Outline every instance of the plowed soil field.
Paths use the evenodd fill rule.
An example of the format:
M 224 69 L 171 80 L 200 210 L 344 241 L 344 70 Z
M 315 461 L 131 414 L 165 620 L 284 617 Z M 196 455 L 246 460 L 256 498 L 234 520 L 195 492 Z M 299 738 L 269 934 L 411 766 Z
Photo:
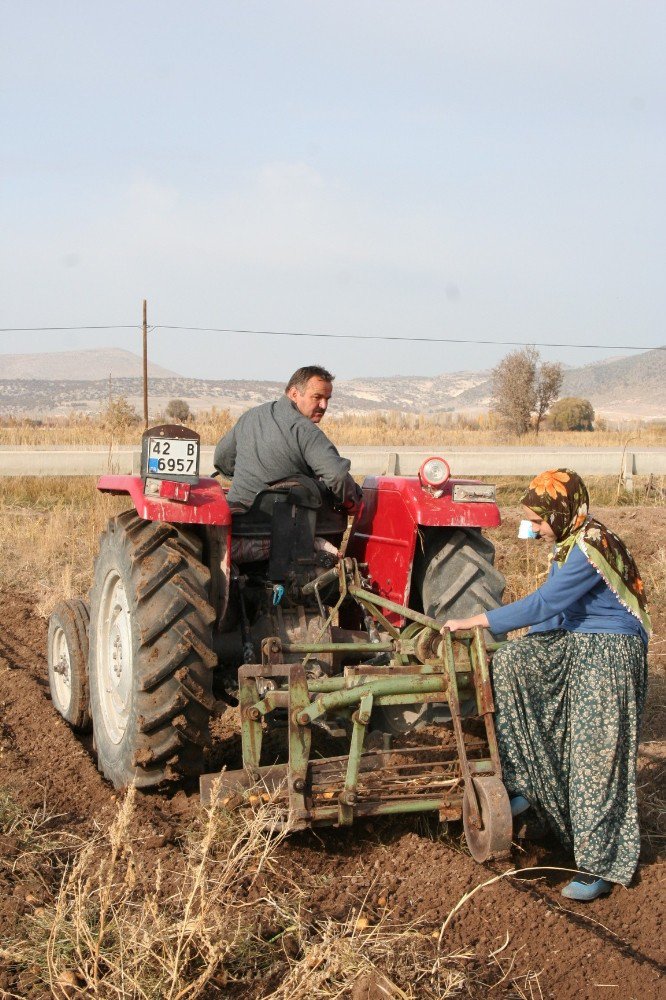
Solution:
M 464 982 L 448 995 L 512 997 L 551 997 L 560 1000 L 609 997 L 651 1000 L 666 995 L 663 977 L 666 899 L 663 828 L 659 831 L 666 791 L 664 720 L 666 614 L 654 607 L 655 643 L 651 666 L 651 688 L 639 764 L 644 843 L 640 869 L 630 890 L 616 887 L 610 896 L 582 906 L 563 899 L 559 892 L 567 877 L 563 871 L 529 872 L 485 884 L 458 909 L 443 933 L 441 945 L 447 955 L 458 954 Z M 552 842 L 520 842 L 509 864 L 478 866 L 465 851 L 461 836 L 439 837 L 434 822 L 404 819 L 375 821 L 355 828 L 294 835 L 278 847 L 284 870 L 308 871 L 308 895 L 303 904 L 312 916 L 344 921 L 362 909 L 371 925 L 380 918 L 397 927 L 416 921 L 431 938 L 434 961 L 440 927 L 463 896 L 511 867 L 571 866 L 574 862 Z M 47 804 L 52 823 L 84 838 L 112 818 L 118 804 L 117 792 L 98 774 L 90 738 L 79 739 L 55 712 L 50 702 L 45 657 L 47 623 L 35 615 L 32 595 L 15 590 L 5 578 L 0 588 L 0 783 L 29 813 Z M 198 808 L 195 785 L 170 794 L 152 793 L 139 796 L 134 846 L 137 861 L 151 869 L 162 856 L 165 868 L 182 831 Z M 594 512 L 627 539 L 640 566 L 666 538 L 666 510 L 633 508 Z M 0 890 L 0 942 L 14 936 L 43 896 L 43 885 L 11 876 L 11 866 L 4 866 Z M 0 960 L 0 996 L 46 996 L 50 994 L 24 973 L 18 974 Z M 391 996 L 379 979 L 367 976 L 350 984 L 347 996 L 369 1000 Z M 211 986 L 210 996 L 268 996 L 270 985 L 255 981 L 240 991 Z M 516 515 L 513 511 L 506 520 L 506 536 L 498 539 L 499 562 L 515 531 Z M 233 713 L 228 713 L 217 737 L 227 743 L 232 738 Z M 13 847 L 11 832 L 4 835 L 0 852 L 10 858 Z

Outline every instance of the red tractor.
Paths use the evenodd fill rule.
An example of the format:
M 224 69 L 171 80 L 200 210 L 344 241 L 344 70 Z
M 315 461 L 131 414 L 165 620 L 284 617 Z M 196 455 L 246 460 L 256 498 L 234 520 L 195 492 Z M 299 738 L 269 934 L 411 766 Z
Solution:
M 451 478 L 445 460 L 431 457 L 414 477 L 365 477 L 362 507 L 352 519 L 338 509 L 320 483 L 300 476 L 262 491 L 248 511 L 232 513 L 219 479 L 199 477 L 199 437 L 186 426 L 163 425 L 144 432 L 140 476 L 103 475 L 97 489 L 130 497 L 133 507 L 111 519 L 101 539 L 89 601 L 66 601 L 55 610 L 49 626 L 49 678 L 54 705 L 75 729 L 92 726 L 99 768 L 114 785 L 147 788 L 199 774 L 203 799 L 241 799 L 257 781 L 274 798 L 291 828 L 350 823 L 359 816 L 438 809 L 442 819 L 463 818 L 472 854 L 480 860 L 507 851 L 511 837 L 511 817 L 497 753 L 486 642 L 480 629 L 464 636 L 440 635 L 439 622 L 499 605 L 505 581 L 493 565 L 494 547 L 481 531 L 501 522 L 493 486 Z M 212 715 L 240 702 L 243 770 L 206 775 Z M 323 730 L 329 739 L 345 740 L 335 756 L 312 756 L 313 733 Z M 264 736 L 273 729 L 284 732 L 287 760 L 279 762 Z M 424 745 L 414 744 L 417 728 L 428 734 Z

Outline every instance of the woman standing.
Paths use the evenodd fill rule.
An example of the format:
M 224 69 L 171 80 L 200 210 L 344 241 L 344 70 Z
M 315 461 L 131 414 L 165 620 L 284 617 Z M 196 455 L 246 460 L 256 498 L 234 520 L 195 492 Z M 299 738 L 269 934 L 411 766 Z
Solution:
M 580 873 L 562 891 L 566 897 L 586 902 L 610 891 L 614 882 L 628 885 L 637 867 L 640 847 L 636 790 L 636 762 L 639 728 L 647 687 L 647 646 L 650 624 L 643 585 L 635 563 L 624 543 L 601 523 L 588 516 L 589 494 L 579 475 L 568 469 L 557 469 L 536 476 L 522 500 L 532 536 L 554 543 L 550 575 L 540 588 L 523 599 L 484 614 L 444 622 L 451 631 L 482 625 L 498 635 L 529 625 L 529 634 L 502 647 L 493 658 L 497 735 L 505 785 L 509 791 L 514 817 L 531 807 L 573 851 Z

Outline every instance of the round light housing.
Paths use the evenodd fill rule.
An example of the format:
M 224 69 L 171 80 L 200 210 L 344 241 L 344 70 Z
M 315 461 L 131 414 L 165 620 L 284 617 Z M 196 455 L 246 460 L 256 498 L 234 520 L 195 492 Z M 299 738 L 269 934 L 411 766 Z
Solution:
M 450 476 L 450 468 L 447 462 L 443 459 L 439 457 L 432 457 L 423 462 L 419 470 L 419 478 L 422 484 L 433 489 L 437 489 L 442 487 L 446 483 Z

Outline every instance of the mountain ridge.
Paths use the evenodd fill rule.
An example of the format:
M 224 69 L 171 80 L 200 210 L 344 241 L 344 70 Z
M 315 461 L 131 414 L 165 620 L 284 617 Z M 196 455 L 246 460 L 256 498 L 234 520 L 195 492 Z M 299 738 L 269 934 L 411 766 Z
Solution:
M 76 410 L 97 413 L 108 404 L 109 394 L 126 397 L 140 411 L 142 404 L 141 358 L 129 351 L 110 349 L 102 351 L 58 352 L 35 355 L 0 355 L 0 413 L 17 416 L 62 415 Z M 360 414 L 391 410 L 413 413 L 465 412 L 474 413 L 488 409 L 491 391 L 491 371 L 462 371 L 423 376 L 359 377 L 335 380 L 334 414 Z M 636 418 L 653 419 L 666 417 L 666 350 L 655 349 L 625 358 L 608 358 L 579 367 L 565 367 L 561 396 L 581 396 L 590 400 L 598 414 L 618 419 Z M 171 398 L 184 398 L 194 411 L 215 407 L 237 413 L 253 405 L 275 398 L 283 391 L 284 381 L 240 379 L 197 379 L 184 377 L 160 366 L 149 364 L 149 391 L 151 412 L 162 411 Z

